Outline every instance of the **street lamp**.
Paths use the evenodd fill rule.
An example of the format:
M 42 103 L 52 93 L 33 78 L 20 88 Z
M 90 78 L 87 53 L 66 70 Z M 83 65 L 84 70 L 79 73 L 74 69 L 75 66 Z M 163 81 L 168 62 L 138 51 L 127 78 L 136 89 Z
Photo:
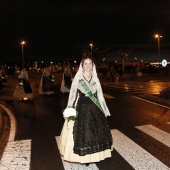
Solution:
M 158 40 L 158 58 L 160 61 L 160 38 L 162 38 L 162 36 L 158 34 L 155 34 L 155 38 L 159 39 Z
M 23 41 L 21 42 L 22 48 L 22 66 L 24 70 L 24 49 L 25 41 Z
M 92 57 L 92 49 L 93 45 L 94 44 L 90 43 L 91 51 L 91 59 Z

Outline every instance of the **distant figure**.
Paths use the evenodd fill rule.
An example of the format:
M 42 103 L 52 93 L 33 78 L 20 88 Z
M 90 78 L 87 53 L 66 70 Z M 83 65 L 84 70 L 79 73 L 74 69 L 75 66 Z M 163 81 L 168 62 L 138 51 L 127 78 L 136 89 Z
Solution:
M 123 75 L 123 71 L 121 67 L 119 67 L 119 71 L 117 72 L 119 72 L 119 76 L 121 77 L 118 78 L 122 79 Z
M 102 70 L 103 76 L 103 80 L 105 81 L 106 80 L 107 68 L 105 67 L 104 66 Z
M 111 65 L 110 72 L 112 80 L 113 83 L 114 80 L 115 72 L 115 68 L 112 66 Z
M 71 87 L 72 81 L 72 73 L 71 75 L 70 67 L 68 66 L 66 66 L 63 74 L 61 85 L 60 91 L 63 93 L 65 93 L 69 92 Z
M 29 82 L 28 74 L 26 70 L 27 69 L 22 69 L 22 70 L 19 75 L 18 78 L 19 82 L 16 87 L 14 94 L 14 97 L 16 97 L 22 100 L 31 100 L 33 96 L 32 94 L 32 90 Z
M 7 78 L 4 68 L 1 68 L 0 71 L 0 76 L 2 80 L 2 83 L 7 83 Z
M 48 94 L 46 95 L 54 94 L 54 89 L 53 85 L 54 79 L 53 80 L 54 76 L 53 77 L 50 70 L 47 66 L 46 68 L 45 66 L 44 71 L 42 74 L 42 77 L 40 83 L 39 88 L 38 90 L 39 94 Z
M 0 75 L 0 90 L 4 89 L 3 88 L 2 79 Z
M 3 88 L 2 79 L 1 70 L 0 72 L 0 90 L 4 89 Z
M 120 78 L 120 76 L 117 72 L 114 77 L 114 80 L 115 82 L 119 82 Z

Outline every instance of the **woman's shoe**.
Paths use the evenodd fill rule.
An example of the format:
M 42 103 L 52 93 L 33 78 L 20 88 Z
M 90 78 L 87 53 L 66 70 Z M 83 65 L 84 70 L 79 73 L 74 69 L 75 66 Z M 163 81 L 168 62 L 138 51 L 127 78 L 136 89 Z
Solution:
M 89 166 L 90 163 L 85 163 L 86 167 Z

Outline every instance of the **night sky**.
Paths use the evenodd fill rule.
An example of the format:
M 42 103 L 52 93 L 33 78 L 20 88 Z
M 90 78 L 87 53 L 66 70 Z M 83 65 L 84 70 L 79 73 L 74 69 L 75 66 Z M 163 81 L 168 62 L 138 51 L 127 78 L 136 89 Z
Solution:
M 96 48 L 104 47 L 121 48 L 127 47 L 135 49 L 131 55 L 146 55 L 148 58 L 150 53 L 153 57 L 157 55 L 157 41 L 154 37 L 154 33 L 160 33 L 163 37 L 161 40 L 161 54 L 169 57 L 170 51 L 170 1 L 166 0 L 162 1 L 150 1 L 122 0 L 116 1 L 98 0 L 89 2 L 87 1 L 77 1 L 69 2 L 63 0 L 55 2 L 34 0 L 24 0 L 20 1 L 16 0 L 12 2 L 0 1 L 0 19 L 1 23 L 0 30 L 0 60 L 5 61 L 16 61 L 21 59 L 21 41 L 25 40 L 24 52 L 27 59 L 42 60 L 53 60 L 76 54 L 75 51 L 82 46 L 88 46 L 88 44 L 92 42 Z

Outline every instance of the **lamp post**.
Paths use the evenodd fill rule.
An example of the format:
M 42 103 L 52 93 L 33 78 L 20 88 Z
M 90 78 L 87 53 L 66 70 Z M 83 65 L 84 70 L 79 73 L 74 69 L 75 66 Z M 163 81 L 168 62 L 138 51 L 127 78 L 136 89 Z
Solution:
M 162 38 L 162 36 L 158 34 L 155 34 L 155 38 L 159 39 L 158 40 L 158 54 L 159 64 L 160 62 L 160 38 Z
M 22 48 L 22 66 L 24 70 L 24 49 L 25 41 L 23 41 L 21 42 Z
M 93 45 L 94 44 L 90 43 L 91 51 L 91 59 L 92 57 L 92 51 Z

